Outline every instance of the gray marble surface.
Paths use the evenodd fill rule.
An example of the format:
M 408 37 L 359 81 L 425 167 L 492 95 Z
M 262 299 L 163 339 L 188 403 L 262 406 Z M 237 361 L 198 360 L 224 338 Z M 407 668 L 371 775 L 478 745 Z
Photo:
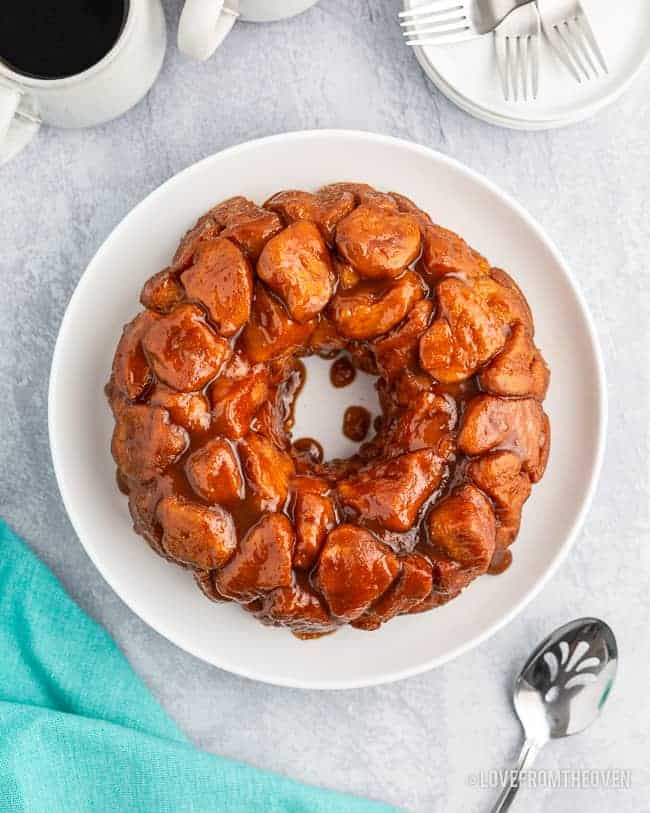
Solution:
M 181 0 L 166 0 L 170 45 L 160 79 L 146 99 L 120 120 L 86 132 L 44 130 L 20 157 L 0 172 L 0 511 L 53 569 L 82 607 L 106 626 L 168 712 L 200 747 L 304 780 L 390 802 L 409 811 L 478 811 L 487 809 L 494 792 L 472 786 L 472 775 L 506 765 L 515 755 L 521 734 L 510 707 L 508 686 L 530 647 L 561 621 L 592 613 L 608 619 L 619 637 L 622 658 L 618 683 L 602 720 L 585 735 L 550 746 L 540 757 L 541 768 L 630 769 L 630 789 L 530 790 L 519 810 L 560 812 L 650 810 L 648 652 L 650 541 L 649 495 L 650 285 L 647 257 L 650 234 L 650 102 L 647 72 L 618 103 L 583 124 L 552 132 L 513 133 L 478 122 L 457 109 L 428 84 L 412 55 L 399 43 L 394 0 L 325 0 L 298 19 L 267 26 L 239 24 L 210 63 L 197 65 L 181 57 L 173 44 Z M 593 313 L 605 354 L 610 390 L 610 431 L 604 471 L 587 523 L 562 570 L 515 621 L 479 648 L 438 670 L 390 686 L 334 693 L 287 690 L 250 682 L 205 665 L 159 637 L 125 607 L 91 565 L 68 522 L 59 497 L 48 450 L 46 396 L 51 353 L 64 308 L 87 262 L 116 223 L 149 191 L 187 165 L 228 145 L 282 131 L 318 127 L 361 128 L 411 139 L 458 158 L 513 193 L 547 229 L 573 266 Z

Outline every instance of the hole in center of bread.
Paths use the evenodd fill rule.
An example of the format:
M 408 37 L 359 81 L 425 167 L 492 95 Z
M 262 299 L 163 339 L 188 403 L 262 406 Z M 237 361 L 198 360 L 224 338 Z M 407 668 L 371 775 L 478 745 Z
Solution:
M 292 431 L 292 439 L 313 438 L 323 447 L 324 461 L 336 458 L 348 458 L 358 451 L 359 444 L 343 434 L 343 422 L 346 409 L 351 406 L 361 406 L 369 411 L 373 421 L 381 412 L 375 387 L 377 376 L 370 375 L 358 369 L 352 382 L 346 386 L 338 388 L 333 386 L 330 379 L 330 371 L 333 361 L 314 356 L 300 358 L 306 369 L 306 380 L 303 388 L 297 398 L 294 411 L 295 421 Z M 369 440 L 374 435 L 372 423 L 365 440 Z

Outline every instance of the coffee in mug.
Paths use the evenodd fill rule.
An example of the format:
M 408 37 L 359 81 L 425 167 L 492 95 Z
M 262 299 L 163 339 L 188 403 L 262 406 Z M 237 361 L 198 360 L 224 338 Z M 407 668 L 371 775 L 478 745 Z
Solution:
M 128 0 L 67 0 L 61 3 L 51 3 L 40 0 L 19 0 L 19 2 L 0 2 L 0 58 L 9 68 L 23 75 L 45 79 L 58 79 L 79 74 L 96 64 L 109 52 L 120 36 L 128 11 Z
M 0 164 L 12 157 L 32 139 L 41 123 L 59 127 L 85 127 L 104 122 L 122 114 L 140 100 L 152 85 L 161 66 L 167 34 L 161 0 L 0 0 Z

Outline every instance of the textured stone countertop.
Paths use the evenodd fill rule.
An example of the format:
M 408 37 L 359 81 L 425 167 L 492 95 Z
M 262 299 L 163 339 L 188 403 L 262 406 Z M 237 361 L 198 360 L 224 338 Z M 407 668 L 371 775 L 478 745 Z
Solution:
M 650 101 L 647 71 L 616 104 L 585 123 L 551 132 L 512 132 L 481 123 L 457 109 L 428 83 L 412 55 L 399 41 L 395 0 L 325 0 L 297 19 L 266 26 L 239 24 L 208 64 L 184 60 L 174 45 L 180 0 L 165 0 L 170 44 L 160 79 L 143 102 L 118 121 L 85 132 L 43 129 L 32 144 L 0 174 L 0 512 L 49 564 L 81 606 L 109 629 L 136 669 L 175 720 L 203 748 L 307 781 L 389 802 L 411 811 L 481 811 L 489 808 L 495 792 L 472 787 L 471 775 L 509 765 L 522 737 L 509 700 L 512 678 L 532 646 L 559 623 L 582 615 L 597 614 L 611 623 L 620 641 L 621 661 L 618 682 L 603 718 L 585 735 L 553 744 L 541 754 L 538 766 L 551 769 L 631 769 L 630 789 L 528 790 L 521 811 L 650 811 L 649 729 L 650 419 L 650 137 Z M 514 194 L 552 236 L 572 266 L 593 313 L 604 352 L 609 382 L 610 427 L 604 471 L 585 526 L 561 570 L 517 619 L 477 649 L 428 674 L 378 688 L 324 693 L 275 688 L 231 675 L 197 661 L 156 634 L 127 609 L 97 573 L 74 534 L 61 503 L 50 460 L 47 431 L 47 384 L 53 346 L 64 309 L 86 264 L 116 223 L 147 193 L 176 172 L 208 154 L 249 139 L 283 131 L 322 127 L 360 128 L 414 140 L 459 159 Z

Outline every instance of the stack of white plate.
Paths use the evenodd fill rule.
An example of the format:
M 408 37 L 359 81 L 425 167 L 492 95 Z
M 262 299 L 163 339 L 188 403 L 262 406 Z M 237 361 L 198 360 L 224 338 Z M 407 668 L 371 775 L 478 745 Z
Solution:
M 608 64 L 608 75 L 578 84 L 554 54 L 545 39 L 542 43 L 540 69 L 540 89 L 536 101 L 505 101 L 502 93 L 492 36 L 488 35 L 458 44 L 414 48 L 415 55 L 431 81 L 451 100 L 466 112 L 491 123 L 515 129 L 547 129 L 575 123 L 593 114 L 622 94 L 646 64 L 650 51 L 650 2 L 646 0 L 628 0 L 624 3 L 614 3 L 609 0 L 581 0 Z M 408 9 L 416 7 L 427 0 L 403 0 L 403 8 Z

